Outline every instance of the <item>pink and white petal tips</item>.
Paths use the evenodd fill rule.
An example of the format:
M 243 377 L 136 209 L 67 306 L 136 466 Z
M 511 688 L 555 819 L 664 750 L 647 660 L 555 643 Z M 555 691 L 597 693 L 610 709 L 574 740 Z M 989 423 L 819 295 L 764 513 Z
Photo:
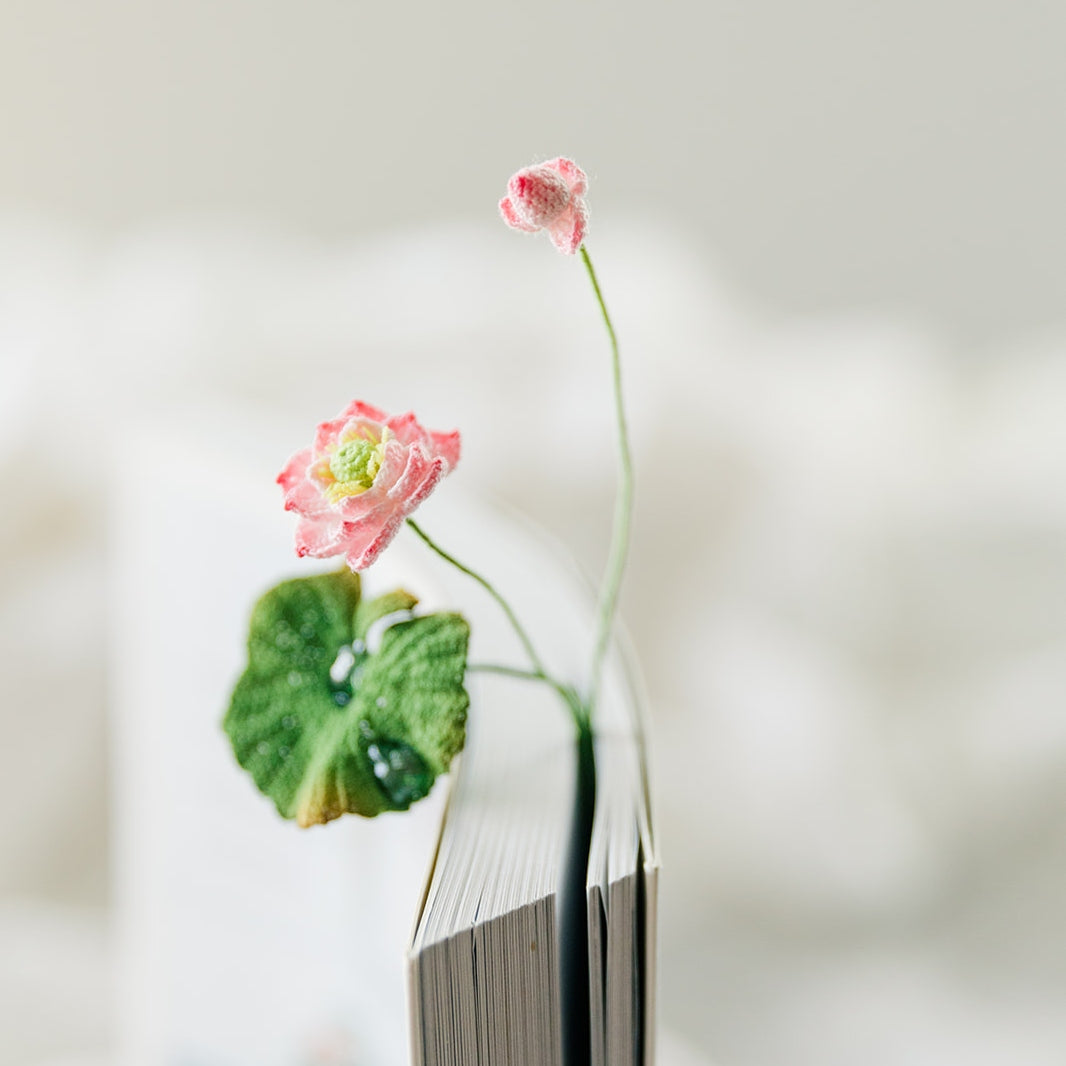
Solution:
M 578 199 L 567 213 L 547 227 L 549 238 L 561 253 L 573 255 L 579 250 L 584 241 L 588 222 L 588 210 L 584 200 Z
M 338 553 L 340 545 L 347 540 L 345 526 L 342 519 L 331 516 L 322 516 L 314 518 L 299 517 L 295 535 L 296 552 L 299 557 L 311 556 L 317 558 L 328 558 Z
M 347 541 L 345 555 L 348 566 L 354 571 L 363 570 L 370 566 L 398 533 L 403 521 L 403 517 L 395 517 L 381 527 L 376 526 L 356 531 Z
M 412 413 L 393 417 L 374 407 L 354 400 L 338 417 L 318 425 L 312 447 L 296 452 L 276 479 L 284 491 L 285 507 L 300 515 L 295 535 L 297 555 L 321 558 L 343 555 L 353 571 L 368 567 L 399 531 L 405 519 L 458 463 L 460 448 L 459 432 L 440 433 L 424 429 Z
M 513 203 L 507 196 L 499 201 L 499 208 L 504 221 L 510 226 L 521 231 L 532 233 L 537 232 L 539 227 L 526 222 L 518 214 Z
M 588 223 L 588 208 L 584 198 L 587 187 L 587 175 L 571 160 L 560 157 L 517 171 L 508 182 L 508 194 L 499 203 L 500 214 L 508 225 L 523 232 L 535 232 L 544 229 L 557 249 L 565 254 L 575 254 L 583 243 Z
M 572 194 L 578 196 L 583 196 L 587 190 L 587 175 L 576 163 L 564 157 L 559 157 L 549 161 L 543 165 L 558 172 L 562 176 L 569 186 Z
M 445 459 L 450 467 L 454 468 L 458 464 L 461 448 L 461 441 L 459 431 L 453 431 L 449 433 L 443 433 L 430 431 L 430 437 L 436 452 Z

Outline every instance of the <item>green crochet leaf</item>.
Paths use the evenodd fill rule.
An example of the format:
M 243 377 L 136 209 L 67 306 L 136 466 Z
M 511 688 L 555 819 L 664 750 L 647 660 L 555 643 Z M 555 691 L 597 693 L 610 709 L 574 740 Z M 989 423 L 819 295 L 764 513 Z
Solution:
M 248 666 L 236 686 L 223 724 L 238 760 L 285 818 L 295 818 L 301 826 L 324 823 L 349 812 L 371 817 L 388 810 L 404 810 L 426 794 L 464 744 L 468 697 L 463 687 L 469 627 L 461 615 L 442 613 L 403 620 L 386 628 L 374 653 L 367 651 L 366 636 L 374 622 L 414 607 L 416 598 L 400 590 L 361 604 L 359 577 L 346 569 L 340 572 L 286 581 L 267 592 L 253 608 L 248 646 Z
M 354 624 L 354 639 L 365 641 L 371 626 L 376 622 L 392 614 L 411 611 L 418 602 L 417 598 L 404 590 L 396 590 L 371 600 L 360 602 L 355 611 Z

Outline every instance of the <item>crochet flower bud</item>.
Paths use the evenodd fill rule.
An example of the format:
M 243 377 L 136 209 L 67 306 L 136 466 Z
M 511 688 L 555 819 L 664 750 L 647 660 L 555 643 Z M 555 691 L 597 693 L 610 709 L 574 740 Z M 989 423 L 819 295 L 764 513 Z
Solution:
M 277 478 L 285 493 L 285 507 L 300 516 L 295 535 L 297 555 L 324 558 L 343 554 L 352 571 L 366 569 L 394 537 L 404 521 L 458 462 L 460 449 L 459 432 L 441 433 L 425 430 L 412 414 L 393 416 L 360 401 L 354 401 L 335 419 L 318 425 L 313 445 L 295 454 Z
M 584 241 L 588 220 L 588 210 L 584 198 L 587 187 L 587 176 L 573 161 L 562 157 L 517 171 L 508 181 L 508 194 L 498 203 L 503 220 L 513 228 L 526 232 L 546 230 L 555 247 L 565 254 L 574 254 Z

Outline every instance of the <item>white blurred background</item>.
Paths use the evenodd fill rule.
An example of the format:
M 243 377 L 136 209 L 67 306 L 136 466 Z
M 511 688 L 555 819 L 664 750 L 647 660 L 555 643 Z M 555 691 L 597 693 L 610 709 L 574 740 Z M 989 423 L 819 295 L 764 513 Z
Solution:
M 1037 2 L 731 3 L 360 4 L 352 0 L 0 1 L 0 796 L 0 1065 L 110 1061 L 114 1046 L 107 655 L 110 462 L 128 419 L 194 422 L 204 405 L 267 421 L 300 445 L 308 427 L 356 395 L 465 433 L 464 485 L 503 498 L 568 542 L 588 570 L 601 566 L 613 476 L 605 343 L 579 265 L 497 223 L 494 206 L 512 169 L 557 153 L 573 155 L 592 175 L 590 244 L 622 338 L 639 473 L 638 524 L 624 610 L 651 688 L 662 851 L 662 1018 L 675 1039 L 723 1066 L 1050 1066 L 1066 1061 L 1066 310 L 1066 142 L 1063 138 L 1065 9 Z M 285 457 L 265 454 L 264 477 Z

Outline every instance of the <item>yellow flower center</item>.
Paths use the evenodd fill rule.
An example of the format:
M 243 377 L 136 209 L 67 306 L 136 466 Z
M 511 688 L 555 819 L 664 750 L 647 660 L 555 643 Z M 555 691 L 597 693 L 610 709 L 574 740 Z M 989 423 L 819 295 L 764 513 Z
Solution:
M 384 445 L 391 435 L 387 429 L 383 431 L 380 440 L 375 440 L 368 430 L 363 429 L 363 436 L 342 441 L 330 455 L 324 474 L 333 482 L 326 490 L 327 497 L 334 503 L 344 498 L 359 495 L 371 488 L 381 467 L 384 455 Z

